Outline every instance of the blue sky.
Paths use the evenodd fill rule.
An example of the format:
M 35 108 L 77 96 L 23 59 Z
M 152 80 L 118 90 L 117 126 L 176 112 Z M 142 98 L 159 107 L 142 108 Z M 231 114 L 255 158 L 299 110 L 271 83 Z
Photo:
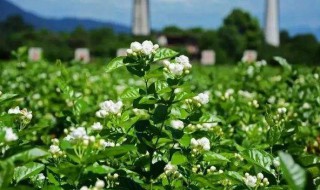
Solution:
M 221 25 L 223 19 L 233 8 L 240 7 L 250 12 L 259 19 L 263 25 L 265 0 L 150 0 L 151 16 L 151 20 L 152 28 L 159 29 L 169 25 L 176 25 L 185 28 L 195 27 L 212 28 L 216 28 Z M 9 0 L 20 7 L 41 16 L 53 18 L 73 17 L 84 18 L 88 18 L 105 21 L 111 21 L 127 25 L 131 25 L 131 17 L 133 0 Z M 288 29 L 301 27 L 306 27 L 312 29 L 320 29 L 320 0 L 280 0 L 280 27 Z

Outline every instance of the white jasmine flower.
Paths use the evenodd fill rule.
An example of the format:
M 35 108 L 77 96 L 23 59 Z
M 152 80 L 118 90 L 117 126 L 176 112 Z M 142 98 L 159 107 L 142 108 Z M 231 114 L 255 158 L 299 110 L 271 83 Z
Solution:
M 79 189 L 82 190 L 88 190 L 90 189 L 86 186 L 83 186 Z
M 211 166 L 210 169 L 211 173 L 212 172 L 216 171 L 216 167 L 215 166 Z
M 167 67 L 171 64 L 170 61 L 166 60 L 164 60 L 163 63 L 163 65 Z
M 8 112 L 8 114 L 20 114 L 20 109 L 18 105 L 17 107 L 9 109 Z
M 98 179 L 95 184 L 95 187 L 99 189 L 103 189 L 105 185 L 105 182 L 102 180 L 100 180 Z
M 159 47 L 158 43 L 157 45 L 156 43 L 153 47 L 154 50 L 157 50 Z
M 218 123 L 203 123 L 202 126 L 201 130 L 208 131 L 212 129 L 214 127 L 218 125 Z
M 175 75 L 179 76 L 183 74 L 184 67 L 182 66 L 184 65 L 178 64 L 170 63 L 172 64 L 169 64 L 168 68 L 171 74 L 172 73 L 174 75 Z
M 278 168 L 280 165 L 279 157 L 278 157 L 273 160 L 273 164 L 275 168 Z
M 95 122 L 91 127 L 93 130 L 98 131 L 102 130 L 103 128 L 103 127 L 100 122 Z
M 104 118 L 108 113 L 104 110 L 100 110 L 96 112 L 96 116 L 100 118 Z
M 276 97 L 275 96 L 271 96 L 268 100 L 268 101 L 270 104 L 274 104 L 276 100 Z
M 133 52 L 140 52 L 142 49 L 142 45 L 138 42 L 133 42 L 132 44 L 131 42 L 130 48 L 132 51 Z
M 280 108 L 277 109 L 277 110 L 279 114 L 285 114 L 287 111 L 288 110 L 284 107 Z
M 119 144 L 115 144 L 114 142 L 110 141 L 106 141 L 102 140 L 102 142 L 100 139 L 100 143 L 104 148 L 109 147 L 113 147 L 121 145 Z
M 180 56 L 175 58 L 175 61 L 178 63 L 183 65 L 184 67 L 184 69 L 191 69 L 192 67 L 192 65 L 191 65 L 188 57 L 183 55 Z
M 5 136 L 4 138 L 6 142 L 10 142 L 15 141 L 19 138 L 18 137 L 13 131 L 12 128 L 8 128 L 6 127 L 4 128 L 5 132 Z
M 60 146 L 55 145 L 51 145 L 49 151 L 51 154 L 57 154 L 61 151 L 59 147 Z
M 246 172 L 246 177 L 244 179 L 245 184 L 249 187 L 253 187 L 252 188 L 256 186 L 257 181 L 257 177 L 255 176 L 247 175 L 247 174 Z
M 310 109 L 311 107 L 312 106 L 308 103 L 304 103 L 302 107 L 304 109 Z
M 32 115 L 32 111 L 28 111 L 25 107 L 24 109 L 19 112 L 23 115 L 22 116 L 29 120 L 31 120 L 33 116 Z
M 175 174 L 176 173 L 178 169 L 176 165 L 173 165 L 169 162 L 164 168 L 164 173 L 167 175 Z
M 263 179 L 264 177 L 265 176 L 261 173 L 258 173 L 257 175 L 258 179 Z
M 80 141 L 86 140 L 90 139 L 89 138 L 86 131 L 84 127 L 79 127 L 77 128 L 72 130 L 70 134 L 65 137 L 65 140 L 71 141 L 78 140 L 82 140 Z
M 126 50 L 127 54 L 133 54 L 133 50 L 132 49 L 128 49 Z
M 144 53 L 146 55 L 150 55 L 153 51 L 153 47 L 154 47 L 153 43 L 150 41 L 144 41 L 142 44 L 142 51 L 141 49 L 142 53 Z
M 203 105 L 207 104 L 209 101 L 209 94 L 207 93 L 201 93 L 197 95 L 198 96 L 193 97 L 193 99 Z
M 109 114 L 116 114 L 114 115 L 121 113 L 121 111 L 123 104 L 121 101 L 119 101 L 116 103 L 112 102 L 114 101 L 109 100 L 101 103 L 100 102 L 100 106 L 101 110 L 96 113 L 97 116 L 99 116 L 103 117 Z M 102 110 L 104 111 L 101 111 Z
M 46 178 L 43 173 L 39 173 L 41 174 L 38 174 L 37 179 L 41 181 L 46 179 Z
M 197 140 L 193 138 L 191 140 L 191 146 L 194 152 L 195 151 L 204 151 L 202 150 L 206 151 L 210 150 L 210 143 L 209 139 L 208 139 L 205 137 L 202 138 Z
M 184 123 L 182 121 L 178 120 L 172 120 L 171 123 L 171 127 L 175 129 L 180 130 L 184 128 Z
M 264 185 L 267 185 L 265 186 L 269 185 L 269 183 L 268 178 L 264 178 L 263 181 Z

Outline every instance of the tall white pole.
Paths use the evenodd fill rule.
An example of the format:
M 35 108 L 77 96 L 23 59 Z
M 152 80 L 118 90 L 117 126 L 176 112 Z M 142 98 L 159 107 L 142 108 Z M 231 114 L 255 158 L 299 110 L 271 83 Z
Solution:
M 150 34 L 149 12 L 149 0 L 134 0 L 133 15 L 132 33 L 135 35 L 141 36 L 145 36 Z
M 280 44 L 279 25 L 279 4 L 278 0 L 266 0 L 266 13 L 265 19 L 266 17 L 265 26 L 265 39 L 267 44 L 278 47 Z

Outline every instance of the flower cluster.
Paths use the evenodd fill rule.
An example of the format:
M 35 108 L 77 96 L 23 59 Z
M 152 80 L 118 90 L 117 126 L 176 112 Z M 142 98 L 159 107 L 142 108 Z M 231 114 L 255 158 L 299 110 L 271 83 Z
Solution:
M 81 187 L 80 190 L 103 190 L 105 186 L 105 182 L 102 180 L 98 179 L 96 182 L 94 187 L 90 188 L 89 188 L 86 186 Z
M 182 176 L 183 175 L 179 173 L 178 168 L 177 166 L 172 164 L 169 161 L 169 164 L 168 162 L 164 168 L 164 174 L 168 177 L 174 177 L 178 178 Z
M 131 43 L 130 48 L 131 49 L 127 49 L 127 54 L 130 55 L 136 56 L 139 55 L 148 55 L 146 56 L 153 54 L 159 47 L 159 45 L 158 44 L 154 44 L 150 41 L 144 41 L 142 44 L 138 42 L 135 42 Z
M 114 102 L 110 100 L 100 103 L 100 110 L 96 112 L 96 116 L 100 118 L 103 118 L 109 115 L 115 115 L 120 116 L 121 114 L 122 109 L 123 105 L 122 101 Z
M 199 106 L 207 104 L 209 101 L 209 93 L 205 92 L 203 93 L 201 93 L 194 97 L 193 96 L 193 100 L 197 102 L 199 104 L 201 104 L 197 106 Z
M 30 122 L 33 116 L 32 115 L 32 111 L 29 111 L 25 108 L 21 110 L 20 109 L 18 105 L 17 107 L 9 109 L 8 112 L 8 114 L 16 115 L 20 115 L 22 119 L 28 122 Z
M 175 62 L 171 62 L 167 60 L 166 60 L 163 62 L 165 67 L 164 70 L 174 75 L 175 76 L 180 76 L 184 73 L 187 74 L 189 73 L 192 66 L 190 63 L 189 58 L 186 56 L 182 55 L 180 56 L 175 58 Z
M 198 124 L 194 125 L 190 124 L 188 125 L 188 129 L 190 129 L 192 131 L 198 130 L 203 131 L 211 131 L 219 124 L 215 122 L 208 123 L 210 122 L 206 123 Z
M 93 136 L 89 136 L 87 133 L 86 129 L 84 127 L 80 127 L 76 128 L 72 127 L 71 129 L 70 127 L 70 131 L 65 131 L 68 133 L 66 137 L 65 136 L 65 140 L 69 141 L 76 144 L 78 143 L 86 146 L 89 145 L 90 141 L 93 142 L 95 141 L 95 137 Z
M 52 139 L 51 142 L 54 143 L 50 146 L 49 151 L 52 154 L 53 158 L 57 158 L 63 156 L 65 157 L 66 156 L 64 152 L 62 151 L 61 150 L 59 146 L 59 140 L 57 139 Z
M 269 185 L 269 182 L 267 177 L 266 179 L 262 173 L 258 173 L 257 176 L 253 176 L 248 173 L 245 173 L 244 182 L 247 186 L 252 188 L 261 186 L 265 186 Z
M 192 152 L 196 153 L 205 151 L 209 151 L 210 149 L 210 142 L 208 138 L 204 137 L 203 137 L 199 139 L 192 138 L 191 140 L 191 144 Z
M 113 188 L 118 185 L 120 184 L 118 180 L 119 176 L 119 174 L 117 173 L 111 174 L 109 173 L 106 178 L 107 182 L 107 188 Z

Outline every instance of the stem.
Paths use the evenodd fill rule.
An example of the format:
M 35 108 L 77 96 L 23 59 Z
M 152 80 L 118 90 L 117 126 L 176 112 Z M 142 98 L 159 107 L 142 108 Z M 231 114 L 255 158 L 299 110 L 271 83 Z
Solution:
M 158 135 L 157 138 L 155 145 L 155 148 L 157 148 L 157 145 L 160 138 L 160 135 Z M 164 126 L 164 122 L 166 121 L 163 121 L 160 128 L 160 134 L 162 132 Z

